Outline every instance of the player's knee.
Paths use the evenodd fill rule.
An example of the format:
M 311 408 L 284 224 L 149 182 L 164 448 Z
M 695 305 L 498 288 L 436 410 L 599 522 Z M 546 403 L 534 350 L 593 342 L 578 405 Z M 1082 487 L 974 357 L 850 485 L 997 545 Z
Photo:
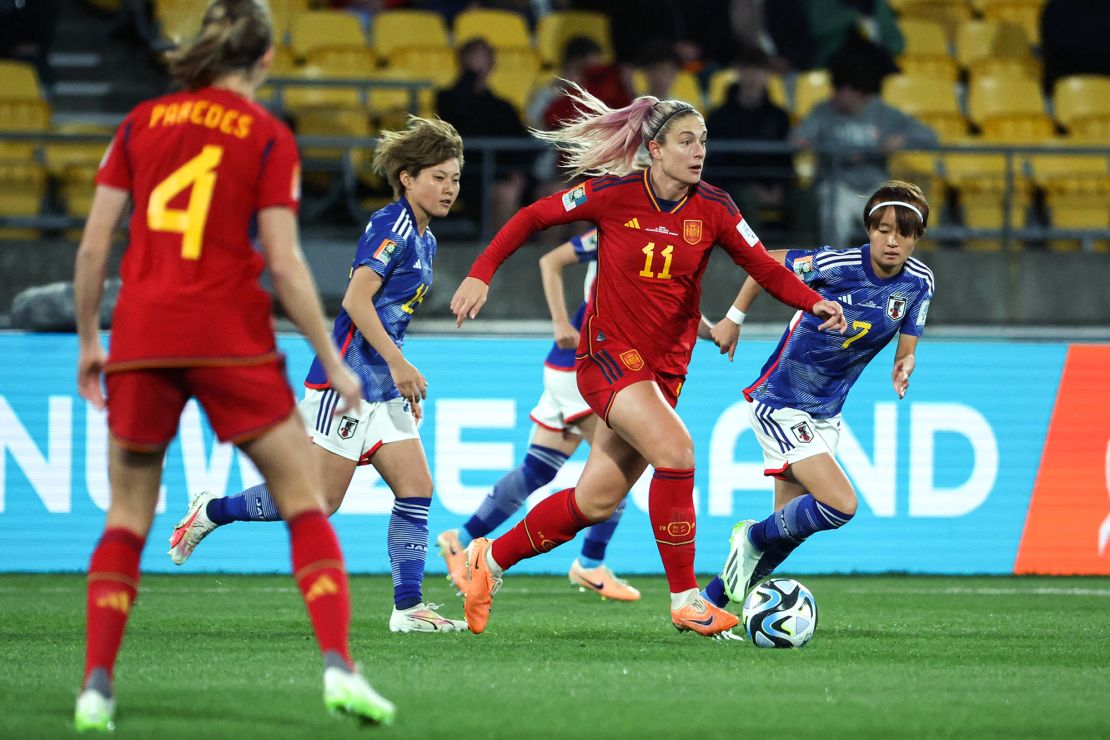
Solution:
M 431 499 L 434 491 L 434 485 L 430 478 L 419 480 L 407 481 L 403 486 L 399 486 L 394 493 L 397 499 L 410 498 L 424 498 Z
M 694 452 L 692 439 L 687 434 L 678 439 L 669 439 L 660 443 L 649 459 L 650 464 L 656 468 L 664 468 L 685 470 L 695 468 Z
M 858 507 L 858 500 L 854 489 L 850 488 L 842 491 L 838 491 L 832 498 L 830 504 L 843 514 L 850 518 L 854 516 Z
M 330 517 L 339 509 L 344 497 L 345 492 L 337 494 L 332 492 L 326 492 L 322 497 L 322 507 L 326 516 Z

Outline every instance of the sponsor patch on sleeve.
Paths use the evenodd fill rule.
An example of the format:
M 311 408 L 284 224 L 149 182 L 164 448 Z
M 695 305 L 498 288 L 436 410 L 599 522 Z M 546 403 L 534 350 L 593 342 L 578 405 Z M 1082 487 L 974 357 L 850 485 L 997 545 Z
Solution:
M 799 257 L 793 260 L 793 270 L 798 276 L 804 280 L 808 280 L 814 276 L 814 267 L 813 256 Z
M 587 201 L 585 185 L 574 188 L 565 192 L 562 197 L 562 201 L 565 211 L 570 211 Z
M 737 230 L 744 239 L 748 246 L 753 247 L 759 243 L 759 239 L 743 217 L 736 227 Z
M 931 303 L 931 299 L 926 299 L 921 304 L 915 325 L 922 326 L 926 323 L 927 314 Z
M 388 264 L 397 247 L 397 243 L 387 238 L 383 240 L 374 253 L 373 258 L 384 264 Z

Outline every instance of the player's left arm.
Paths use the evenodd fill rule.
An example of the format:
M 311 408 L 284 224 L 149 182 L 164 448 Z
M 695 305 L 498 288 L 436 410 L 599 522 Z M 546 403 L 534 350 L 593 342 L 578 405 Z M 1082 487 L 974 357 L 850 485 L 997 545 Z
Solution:
M 901 333 L 899 337 L 892 374 L 892 381 L 894 388 L 900 399 L 904 398 L 909 386 L 910 378 L 915 368 L 915 350 L 919 337 L 913 334 Z
M 99 310 L 107 262 L 110 252 L 112 235 L 124 215 L 130 196 L 127 190 L 99 184 L 95 190 L 91 208 L 76 256 L 74 279 L 74 291 L 76 322 L 79 337 L 78 386 L 80 395 L 100 409 L 105 408 L 105 399 L 99 380 L 107 357 L 99 338 Z
M 741 287 L 739 293 L 725 316 L 712 328 L 710 337 L 719 348 L 721 354 L 728 354 L 729 362 L 733 361 L 741 327 L 746 317 L 747 312 L 762 289 L 760 285 L 752 276 L 748 275 Z M 780 264 L 784 265 L 788 254 L 788 250 L 769 250 L 768 255 Z

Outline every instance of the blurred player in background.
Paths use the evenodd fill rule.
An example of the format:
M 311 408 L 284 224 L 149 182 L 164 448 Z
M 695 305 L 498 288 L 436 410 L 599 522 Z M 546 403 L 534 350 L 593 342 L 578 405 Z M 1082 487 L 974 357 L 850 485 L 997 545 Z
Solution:
M 675 409 L 700 321 L 700 282 L 713 244 L 721 244 L 732 258 L 777 297 L 796 308 L 828 317 L 822 328 L 843 328 L 840 305 L 827 301 L 769 256 L 726 193 L 701 181 L 707 134 L 701 115 L 688 103 L 642 96 L 625 108 L 612 109 L 576 85 L 570 92 L 581 114 L 556 131 L 535 133 L 564 151 L 571 175 L 592 175 L 594 179 L 525 207 L 502 228 L 476 262 L 451 301 L 457 324 L 476 317 L 486 300 L 494 271 L 539 228 L 581 219 L 599 226 L 598 279 L 581 331 L 576 368 L 579 390 L 600 419 L 579 485 L 554 494 L 535 506 L 518 525 L 496 540 L 474 539 L 469 548 L 465 612 L 471 631 L 483 632 L 503 571 L 523 559 L 546 552 L 573 538 L 577 531 L 610 517 L 649 463 L 655 469 L 649 492 L 649 515 L 671 591 L 671 619 L 676 628 L 715 636 L 738 624 L 736 617 L 701 598 L 694 572 L 695 531 L 693 442 Z
M 762 521 L 746 520 L 734 526 L 723 572 L 706 587 L 705 597 L 722 608 L 730 600 L 742 603 L 749 588 L 775 570 L 795 548 L 815 532 L 839 528 L 851 520 L 857 510 L 857 497 L 851 483 L 835 459 L 843 405 L 849 390 L 867 365 L 897 334 L 898 340 L 892 374 L 893 388 L 903 399 L 915 366 L 915 348 L 923 331 L 934 288 L 932 271 L 911 255 L 928 224 L 929 204 L 916 184 L 889 180 L 871 195 L 862 213 L 870 243 L 853 249 L 776 250 L 769 253 L 825 297 L 841 302 L 849 328 L 843 339 L 820 332 L 816 319 L 797 313 L 756 381 L 742 392 L 748 401 L 751 426 L 764 452 L 765 475 L 774 476 L 774 513 Z M 761 289 L 749 276 L 726 317 L 713 330 L 714 341 L 732 360 L 745 314 Z
M 363 382 L 363 398 L 355 409 L 339 415 L 333 413 L 339 397 L 318 355 L 307 374 L 305 395 L 298 407 L 314 443 L 311 453 L 322 474 L 326 510 L 329 515 L 339 509 L 358 465 L 372 464 L 396 497 L 388 528 L 388 547 L 394 586 L 394 605 L 388 628 L 395 632 L 448 632 L 465 630 L 465 622 L 443 618 L 423 599 L 422 590 L 428 542 L 428 519 L 433 483 L 417 428 L 427 390 L 427 379 L 401 354 L 407 327 L 431 287 L 437 242 L 428 225 L 433 217 L 446 217 L 458 194 L 463 157 L 463 141 L 450 123 L 411 117 L 405 130 L 381 132 L 372 166 L 391 183 L 397 200 L 373 214 L 359 241 L 341 311 L 334 322 L 333 338 L 347 364 Z M 276 521 L 279 517 L 269 486 L 258 485 L 226 498 L 205 492 L 196 497 L 171 536 L 170 556 L 175 564 L 183 564 L 203 538 L 219 526 L 236 521 Z
M 75 263 L 75 295 L 79 340 L 78 383 L 81 396 L 108 412 L 111 498 L 105 529 L 93 553 L 88 574 L 86 669 L 75 712 L 77 731 L 114 729 L 113 668 L 140 579 L 140 556 L 155 513 L 165 449 L 175 435 L 180 413 L 190 397 L 198 398 L 219 438 L 239 445 L 269 481 L 276 507 L 290 531 L 293 569 L 324 657 L 325 706 L 386 724 L 394 719 L 394 705 L 378 695 L 356 670 L 348 652 L 349 601 L 347 576 L 339 543 L 321 507 L 318 476 L 301 462 L 309 448 L 271 328 L 271 301 L 257 279 L 267 263 L 281 303 L 315 349 L 335 394 L 337 413 L 352 413 L 360 394 L 360 380 L 345 367 L 329 337 L 319 298 L 298 243 L 299 157 L 291 132 L 252 100 L 274 57 L 269 12 L 261 0 L 216 0 L 207 7 L 198 36 L 171 55 L 171 72 L 186 90 L 139 104 L 123 121 L 101 165 L 92 206 Z M 110 354 L 106 357 L 97 332 L 99 302 L 112 235 L 131 201 L 130 243 L 121 266 L 123 284 L 113 316 Z M 253 250 L 248 228 L 255 217 L 265 259 Z M 104 373 L 107 401 L 100 385 Z
M 580 330 L 596 274 L 597 230 L 593 229 L 549 251 L 540 260 L 542 284 L 552 318 L 555 341 L 544 363 L 544 392 L 530 416 L 535 425 L 529 449 L 522 464 L 501 478 L 462 527 L 442 532 L 437 538 L 437 545 L 446 562 L 449 577 L 461 594 L 465 591 L 466 547 L 475 539 L 489 534 L 519 510 L 529 495 L 550 483 L 583 440 L 592 438 L 597 418 L 579 392 L 573 371 Z M 614 574 L 604 561 L 607 548 L 625 508 L 623 499 L 608 519 L 589 527 L 580 555 L 571 565 L 567 579 L 582 590 L 594 591 L 607 600 L 634 601 L 640 599 L 640 592 Z M 576 263 L 589 263 L 584 288 L 584 299 L 571 321 L 566 310 L 562 272 L 565 268 Z

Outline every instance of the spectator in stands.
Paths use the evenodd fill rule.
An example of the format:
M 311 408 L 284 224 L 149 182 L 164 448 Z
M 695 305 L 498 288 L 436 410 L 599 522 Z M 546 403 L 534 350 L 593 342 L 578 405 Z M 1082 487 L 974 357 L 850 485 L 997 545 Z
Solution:
M 804 0 L 775 0 L 771 3 L 764 0 L 731 0 L 729 14 L 734 35 L 740 47 L 754 46 L 761 49 L 769 56 L 769 66 L 774 73 L 783 74 L 797 70 L 804 70 L 812 68 L 813 41 L 809 28 Z
M 526 130 L 513 105 L 489 90 L 489 77 L 495 65 L 495 51 L 483 38 L 474 38 L 464 44 L 458 51 L 460 74 L 453 86 L 437 93 L 436 106 L 439 117 L 451 123 L 462 137 L 522 138 L 526 136 Z M 496 156 L 497 170 L 493 189 L 489 196 L 492 200 L 491 226 L 495 231 L 519 209 L 526 186 L 532 157 L 530 153 L 512 152 Z M 482 201 L 480 168 L 472 168 L 462 179 L 460 200 L 471 217 L 477 217 Z
M 783 143 L 789 138 L 790 122 L 788 114 L 770 100 L 767 90 L 771 72 L 769 55 L 758 47 L 743 47 L 737 54 L 736 64 L 740 79 L 729 88 L 725 102 L 709 114 L 706 126 L 715 139 L 773 142 Z M 759 234 L 768 221 L 781 221 L 793 172 L 791 155 L 787 154 L 748 154 L 733 152 L 719 152 L 714 155 L 713 170 L 720 173 L 712 178 L 732 195 L 741 211 Z
M 888 179 L 886 160 L 888 153 L 899 149 L 928 148 L 937 144 L 937 136 L 930 128 L 879 99 L 884 51 L 858 37 L 848 44 L 830 62 L 833 93 L 830 99 L 816 105 L 793 132 L 793 140 L 801 147 L 819 147 L 816 192 L 821 223 L 821 237 L 826 244 L 848 245 L 866 237 L 858 218 L 861 201 L 880 183 Z
M 0 2 L 0 57 L 11 58 L 31 63 L 35 66 L 45 94 L 49 95 L 54 82 L 53 70 L 49 62 L 49 52 L 53 41 L 61 0 L 39 0 L 35 2 Z
M 861 36 L 879 47 L 884 52 L 881 67 L 889 72 L 897 71 L 893 64 L 893 58 L 899 55 L 904 48 L 904 39 L 896 23 L 894 14 L 886 0 L 810 0 L 805 4 L 809 27 L 814 45 L 812 63 L 813 68 L 826 68 L 834 56 L 857 35 Z M 866 188 L 869 193 L 874 186 L 873 182 Z
M 587 84 L 587 71 L 603 65 L 603 50 L 592 38 L 585 36 L 573 36 L 564 44 L 560 66 L 551 82 L 537 90 L 532 96 L 527 107 L 526 115 L 529 126 L 542 130 L 549 130 L 548 110 L 563 97 L 565 85 L 561 80 L 566 80 L 583 86 Z
M 641 60 L 640 67 L 646 80 L 647 87 L 644 93 L 661 99 L 670 99 L 675 97 L 670 93 L 677 76 L 683 67 L 682 59 L 673 43 L 663 40 L 658 40 L 645 45 Z M 695 105 L 699 101 L 684 101 Z
M 1044 84 L 1046 92 L 1051 93 L 1056 80 L 1065 76 L 1079 74 L 1110 75 L 1110 55 L 1107 51 L 1107 43 L 1110 38 L 1110 4 L 1103 0 L 1048 0 L 1041 17 L 1042 55 L 1044 63 Z

